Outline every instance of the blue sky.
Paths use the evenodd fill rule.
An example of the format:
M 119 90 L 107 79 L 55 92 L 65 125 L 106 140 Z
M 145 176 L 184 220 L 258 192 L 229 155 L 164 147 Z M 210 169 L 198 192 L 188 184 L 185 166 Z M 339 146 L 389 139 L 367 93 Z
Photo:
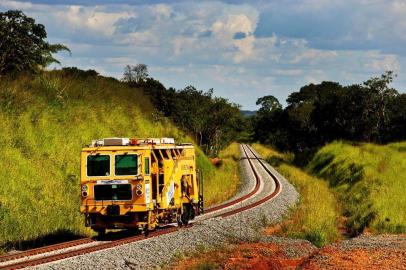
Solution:
M 94 69 L 105 75 L 121 78 L 124 66 L 128 64 L 144 63 L 148 65 L 151 76 L 163 82 L 166 87 L 172 86 L 179 89 L 191 84 L 202 91 L 214 88 L 214 93 L 241 105 L 243 109 L 256 109 L 255 100 L 263 95 L 274 95 L 283 103 L 290 93 L 309 83 L 316 83 L 326 80 L 338 81 L 343 84 L 360 83 L 387 70 L 394 70 L 398 75 L 393 84 L 399 91 L 404 92 L 406 80 L 406 0 L 306 0 L 201 1 L 89 0 L 48 0 L 28 1 L 0 0 L 0 10 L 19 9 L 46 26 L 49 41 L 66 44 L 72 51 L 72 56 L 61 53 L 57 58 L 61 60 L 63 66 L 75 66 L 85 69 Z

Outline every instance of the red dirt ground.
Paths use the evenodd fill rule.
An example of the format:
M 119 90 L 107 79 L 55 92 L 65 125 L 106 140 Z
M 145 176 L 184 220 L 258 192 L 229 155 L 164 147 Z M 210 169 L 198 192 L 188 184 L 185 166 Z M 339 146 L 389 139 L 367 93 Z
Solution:
M 245 243 L 237 246 L 230 247 L 202 254 L 200 254 L 198 258 L 194 257 L 189 258 L 176 263 L 176 267 L 173 264 L 171 268 L 180 270 L 187 269 L 254 269 L 263 270 L 296 269 L 297 266 L 304 262 L 304 258 L 296 257 L 288 254 L 287 249 L 292 253 L 292 249 L 297 249 L 297 252 L 301 253 L 305 250 L 308 250 L 308 254 L 305 258 L 314 250 L 313 246 L 307 243 L 296 244 L 292 246 L 284 244 L 264 243 L 259 243 L 249 244 Z
M 392 235 L 388 235 L 386 236 L 370 236 L 364 237 L 362 241 L 356 239 L 330 245 L 323 248 L 314 256 L 309 258 L 301 265 L 300 269 L 366 269 L 370 270 L 377 269 L 381 270 L 400 269 L 406 269 L 406 235 L 400 235 L 396 236 Z
M 320 249 L 319 250 L 306 241 L 283 241 L 280 243 L 244 243 L 239 245 L 235 245 L 209 252 L 201 253 L 173 263 L 170 268 L 175 269 L 254 269 L 264 270 L 267 269 L 273 270 L 286 269 L 335 269 L 368 269 L 366 270 L 406 269 L 406 235 L 368 236 L 358 239 L 339 242 Z

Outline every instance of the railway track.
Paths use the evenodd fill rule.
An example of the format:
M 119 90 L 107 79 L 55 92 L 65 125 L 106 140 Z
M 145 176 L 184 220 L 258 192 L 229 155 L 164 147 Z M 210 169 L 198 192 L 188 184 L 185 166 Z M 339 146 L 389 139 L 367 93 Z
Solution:
M 130 243 L 144 240 L 162 235 L 172 233 L 185 228 L 174 227 L 170 227 L 149 233 L 147 236 L 143 235 L 139 235 L 128 237 L 122 239 L 106 242 L 98 242 L 88 238 L 81 239 L 29 250 L 18 253 L 0 256 L 0 269 L 18 269 L 47 263 L 77 256 L 97 251 L 103 250 Z M 227 217 L 253 208 L 277 196 L 281 190 L 281 186 L 278 180 L 263 162 L 248 145 L 241 145 L 243 151 L 246 156 L 241 159 L 247 159 L 250 167 L 255 177 L 255 186 L 249 193 L 220 205 L 207 209 L 204 215 L 211 216 L 207 218 L 218 217 Z M 264 185 L 264 180 L 253 161 L 256 161 L 271 177 L 275 185 L 273 192 L 256 201 L 240 206 L 244 202 L 246 202 L 259 194 L 262 185 Z M 194 226 L 192 224 L 186 227 Z

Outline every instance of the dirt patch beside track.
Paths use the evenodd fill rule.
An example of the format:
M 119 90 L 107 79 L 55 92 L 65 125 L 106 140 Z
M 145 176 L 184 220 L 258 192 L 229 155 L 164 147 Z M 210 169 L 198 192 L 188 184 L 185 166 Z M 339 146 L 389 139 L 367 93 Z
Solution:
M 300 269 L 369 269 L 367 270 L 377 269 L 381 270 L 386 269 L 406 269 L 406 235 L 383 235 L 381 236 L 364 236 L 332 244 L 320 249 L 316 255 L 309 258 L 301 265 Z
M 185 259 L 173 262 L 170 268 L 181 270 L 188 269 L 267 269 L 275 270 L 280 269 L 365 269 L 371 270 L 380 269 L 406 269 L 406 235 L 382 235 L 380 236 L 363 236 L 335 243 L 318 249 L 307 241 L 301 240 L 294 240 L 286 238 L 270 238 L 269 241 L 257 243 L 244 243 L 237 245 L 228 246 L 212 251 L 189 255 Z

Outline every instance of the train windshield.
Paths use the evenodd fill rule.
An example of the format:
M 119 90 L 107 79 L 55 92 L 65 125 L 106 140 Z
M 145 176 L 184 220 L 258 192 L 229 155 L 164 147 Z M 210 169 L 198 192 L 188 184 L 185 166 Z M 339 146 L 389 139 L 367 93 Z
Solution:
M 109 176 L 110 174 L 110 156 L 108 155 L 89 155 L 87 158 L 87 175 L 90 176 Z
M 116 155 L 115 158 L 115 174 L 118 175 L 137 175 L 138 163 L 138 156 L 134 154 L 124 154 L 122 155 Z

